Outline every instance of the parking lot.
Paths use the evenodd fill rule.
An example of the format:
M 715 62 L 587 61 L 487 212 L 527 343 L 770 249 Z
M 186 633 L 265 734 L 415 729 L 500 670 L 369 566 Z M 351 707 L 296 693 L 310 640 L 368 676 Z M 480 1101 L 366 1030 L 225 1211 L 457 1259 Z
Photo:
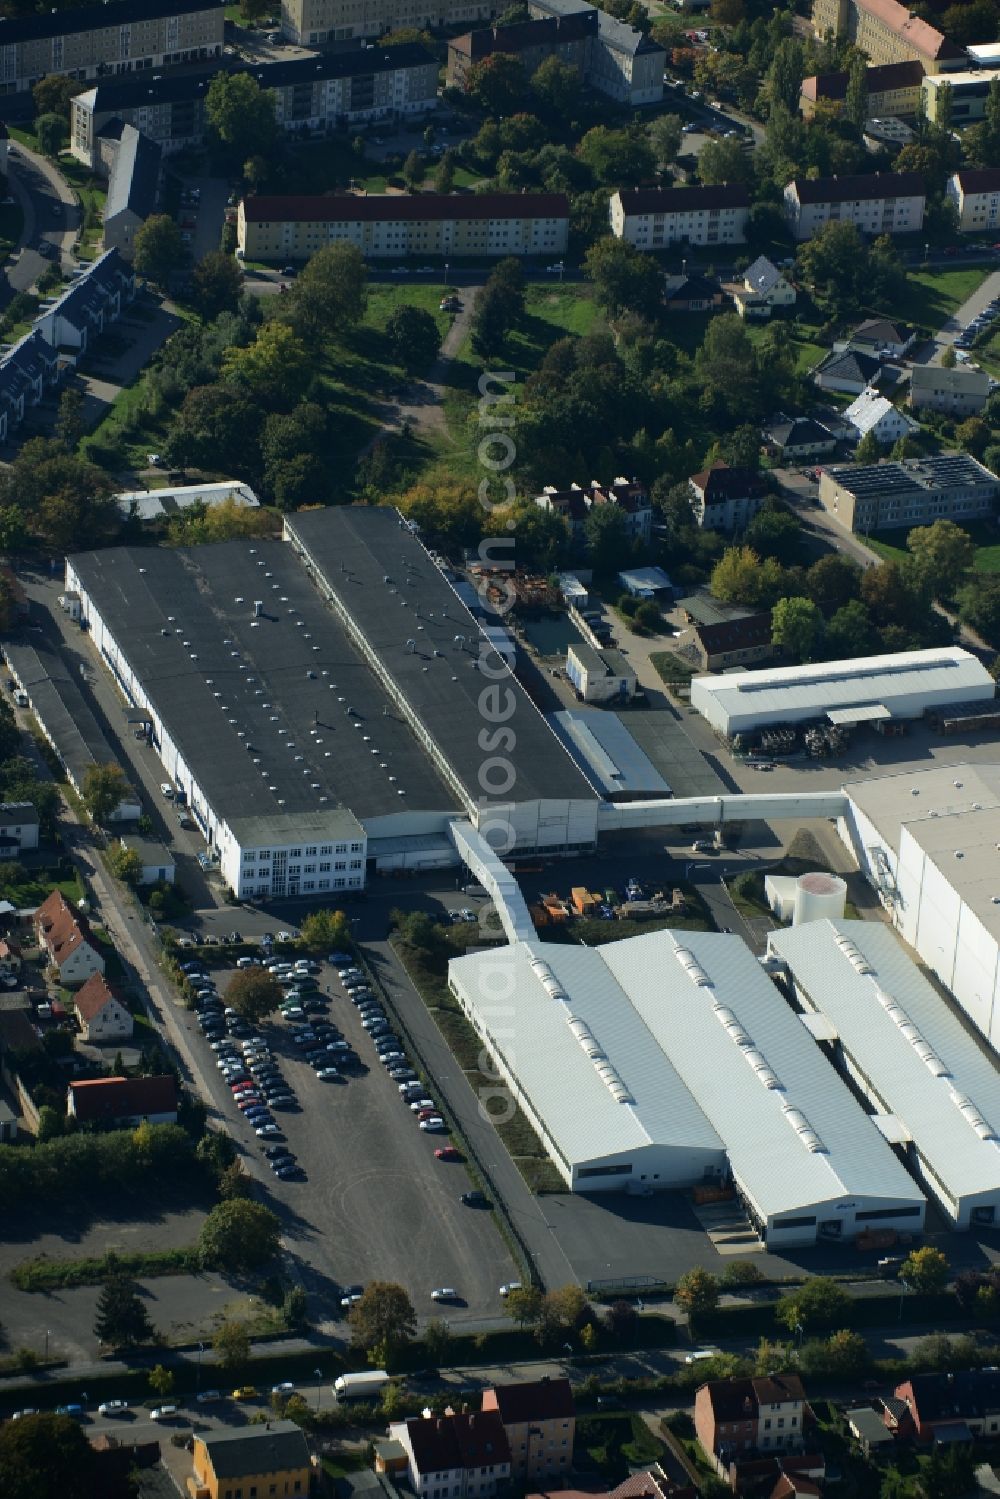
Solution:
M 355 1062 L 334 1061 L 340 1076 L 323 1081 L 294 1039 L 306 1021 L 275 1017 L 260 1028 L 281 1079 L 295 1098 L 294 1107 L 273 1106 L 278 1135 L 260 1139 L 237 1105 L 206 1039 L 193 1041 L 220 1110 L 253 1175 L 266 1182 L 288 1246 L 299 1260 L 304 1284 L 313 1297 L 313 1317 L 331 1328 L 346 1317 L 340 1302 L 345 1287 L 384 1278 L 406 1285 L 420 1318 L 438 1315 L 457 1323 L 503 1316 L 499 1287 L 517 1276 L 489 1209 L 466 1206 L 460 1198 L 472 1185 L 461 1161 L 439 1160 L 433 1152 L 449 1144 L 449 1134 L 424 1132 L 381 1061 L 334 968 L 324 963 L 315 974 L 317 1000 L 328 1007 L 315 1018 L 335 1028 L 336 1037 L 353 1047 Z M 264 1150 L 285 1145 L 303 1171 L 301 1178 L 277 1179 L 271 1169 Z M 235 969 L 215 964 L 207 967 L 223 1000 Z M 458 1292 L 453 1300 L 436 1306 L 429 1293 L 443 1286 Z M 187 1022 L 196 1033 L 199 1025 L 194 1014 Z

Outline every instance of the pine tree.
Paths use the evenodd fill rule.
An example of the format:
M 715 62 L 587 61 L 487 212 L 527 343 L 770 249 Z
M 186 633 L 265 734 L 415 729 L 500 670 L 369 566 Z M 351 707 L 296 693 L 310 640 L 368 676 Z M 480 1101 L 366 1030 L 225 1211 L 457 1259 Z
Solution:
M 114 1275 L 105 1282 L 98 1300 L 94 1329 L 95 1334 L 101 1342 L 116 1348 L 126 1348 L 150 1341 L 155 1337 L 155 1330 L 132 1281 L 121 1273 Z

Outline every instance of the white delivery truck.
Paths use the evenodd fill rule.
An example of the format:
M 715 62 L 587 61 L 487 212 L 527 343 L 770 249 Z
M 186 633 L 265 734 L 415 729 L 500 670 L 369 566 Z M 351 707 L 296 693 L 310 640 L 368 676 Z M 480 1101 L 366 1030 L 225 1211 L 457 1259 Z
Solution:
M 337 1378 L 334 1383 L 333 1392 L 337 1401 L 346 1401 L 354 1399 L 376 1400 L 390 1380 L 389 1374 L 383 1370 L 373 1370 L 346 1374 Z

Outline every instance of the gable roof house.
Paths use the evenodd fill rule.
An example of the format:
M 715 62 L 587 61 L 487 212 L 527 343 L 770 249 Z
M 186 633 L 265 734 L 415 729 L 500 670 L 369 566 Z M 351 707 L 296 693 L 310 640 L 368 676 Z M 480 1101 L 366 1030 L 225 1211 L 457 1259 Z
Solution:
M 72 1115 L 81 1123 L 107 1124 L 121 1128 L 134 1127 L 146 1119 L 152 1124 L 177 1122 L 177 1086 L 172 1074 L 152 1077 L 88 1079 L 69 1083 L 67 1099 L 67 1113 Z
M 769 259 L 762 254 L 745 271 L 742 281 L 727 286 L 740 318 L 768 319 L 776 308 L 794 307 L 797 296 L 795 288 Z
M 61 982 L 67 986 L 81 985 L 94 974 L 104 974 L 104 960 L 91 938 L 87 919 L 72 909 L 59 889 L 53 891 L 36 911 L 33 919 L 36 939 L 45 952 L 50 964 L 58 970 Z
M 895 1421 L 895 1425 L 901 1435 L 913 1435 L 918 1442 L 972 1441 L 976 1436 L 995 1440 L 1000 1433 L 1000 1371 L 989 1368 L 948 1373 L 929 1373 L 914 1375 L 896 1387 L 894 1398 L 906 1407 L 906 1417 Z
M 787 462 L 832 455 L 836 447 L 836 437 L 828 428 L 812 418 L 800 417 L 790 418 L 780 414 L 777 418 L 766 425 L 763 431 L 764 444 L 772 454 Z
M 308 1496 L 312 1481 L 312 1459 L 304 1432 L 293 1421 L 271 1418 L 263 1426 L 226 1428 L 194 1435 L 192 1449 L 193 1474 L 188 1478 L 187 1489 L 191 1499 L 231 1499 L 232 1495 L 276 1494 Z
M 716 278 L 698 274 L 677 274 L 664 276 L 664 303 L 668 311 L 685 312 L 701 312 L 715 310 L 722 307 L 724 298 L 723 286 Z
M 886 318 L 875 318 L 865 320 L 855 328 L 844 342 L 835 344 L 835 349 L 851 349 L 879 356 L 900 359 L 909 352 L 917 341 L 917 330 L 905 324 L 898 323 Z
M 77 351 L 81 355 L 87 351 L 91 339 L 99 337 L 110 324 L 118 320 L 125 306 L 135 296 L 135 275 L 118 249 L 112 248 L 107 250 L 61 294 L 55 303 L 38 317 L 35 326 L 49 344 L 67 355 L 67 351 Z
M 534 496 L 537 507 L 563 518 L 573 540 L 578 543 L 583 540 L 586 519 L 594 507 L 608 505 L 616 507 L 624 516 L 627 533 L 632 540 L 648 541 L 652 533 L 652 505 L 647 487 L 638 480 L 617 476 L 609 486 L 593 480 L 585 489 L 574 482 L 566 489 L 561 490 L 547 484 L 540 495 Z
M 27 407 L 38 404 L 42 399 L 47 389 L 58 381 L 58 357 L 56 351 L 44 339 L 37 325 L 15 343 L 0 360 L 0 442 L 6 442 L 9 433 L 23 421 Z
M 82 1036 L 87 1041 L 100 1043 L 131 1039 L 133 1032 L 133 1018 L 126 1005 L 116 997 L 102 975 L 95 972 L 84 984 L 75 996 L 74 1001 Z
M 868 67 L 866 71 L 867 109 L 869 117 L 890 116 L 914 116 L 919 112 L 924 69 L 920 61 L 912 59 Z M 818 105 L 836 109 L 846 103 L 849 75 L 846 70 L 806 77 L 801 86 L 799 105 L 801 114 L 807 119 L 814 114 Z
M 796 1374 L 710 1381 L 696 1391 L 694 1419 L 698 1440 L 706 1456 L 723 1476 L 730 1462 L 740 1458 L 749 1459 L 767 1453 L 802 1450 L 806 1406 L 803 1385 Z
M 571 1469 L 575 1430 L 575 1404 L 572 1389 L 567 1379 L 543 1379 L 494 1386 L 482 1393 L 482 1411 L 498 1411 L 510 1447 L 512 1479 L 516 1482 L 535 1481 L 569 1473 Z
M 866 389 L 843 413 L 856 432 L 859 440 L 871 433 L 882 446 L 890 446 L 899 439 L 919 430 L 919 423 L 897 408 L 886 398 L 873 389 Z
M 135 234 L 156 207 L 163 151 L 159 144 L 131 124 L 124 124 L 113 151 L 108 192 L 104 213 L 104 242 L 106 249 L 115 249 L 130 259 L 134 249 Z
M 991 384 L 990 376 L 982 369 L 968 365 L 956 365 L 951 369 L 938 365 L 914 365 L 911 373 L 909 399 L 911 410 L 927 409 L 944 412 L 951 415 L 966 417 L 981 412 L 989 397 Z
M 39 818 L 37 810 L 31 802 L 0 802 L 0 843 L 14 843 L 19 851 L 37 849 L 39 841 Z
M 871 354 L 851 349 L 840 351 L 835 349 L 816 367 L 813 377 L 815 384 L 821 388 L 852 394 L 859 394 L 877 381 L 882 373 L 882 362 Z
M 691 476 L 688 481 L 696 523 L 703 529 L 726 531 L 743 529 L 763 505 L 767 492 L 766 484 L 759 475 L 747 469 L 730 466 L 718 460 L 708 469 Z
M 772 613 L 768 610 L 712 623 L 695 623 L 682 630 L 677 645 L 679 652 L 692 658 L 702 672 L 716 672 L 776 659 L 782 654 L 781 648 L 772 643 Z
M 509 1442 L 501 1419 L 496 1410 L 434 1416 L 425 1416 L 390 1425 L 390 1437 L 399 1442 L 407 1457 L 407 1474 L 412 1491 L 419 1496 L 442 1491 L 457 1499 L 466 1495 L 491 1496 L 508 1486 L 511 1468 Z
M 916 172 L 888 172 L 817 178 L 798 177 L 785 186 L 784 195 L 786 221 L 795 239 L 801 241 L 814 237 L 824 225 L 832 220 L 854 223 L 861 233 L 874 237 L 884 234 L 914 233 L 922 229 L 926 200 L 926 191 L 922 177 Z

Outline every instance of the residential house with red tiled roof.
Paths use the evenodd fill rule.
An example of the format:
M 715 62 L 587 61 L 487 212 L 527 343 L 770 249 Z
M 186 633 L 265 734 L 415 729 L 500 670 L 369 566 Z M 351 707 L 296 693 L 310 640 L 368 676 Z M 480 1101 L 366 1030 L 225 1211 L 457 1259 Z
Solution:
M 565 490 L 547 484 L 540 495 L 535 496 L 536 505 L 547 512 L 559 515 L 565 522 L 575 543 L 583 540 L 585 523 L 592 510 L 603 505 L 615 507 L 622 514 L 629 539 L 648 543 L 652 533 L 652 505 L 647 487 L 638 480 L 617 476 L 610 485 L 593 481 L 585 488 L 574 482 Z
M 482 1397 L 482 1411 L 498 1411 L 510 1446 L 512 1479 L 518 1483 L 534 1482 L 567 1474 L 571 1471 L 575 1429 L 575 1402 L 568 1379 L 543 1379 L 506 1385 L 498 1385 L 484 1391 Z
M 114 994 L 102 974 L 93 974 L 76 993 L 74 1001 L 81 1033 L 85 1040 L 98 1043 L 128 1040 L 133 1036 L 133 1018 L 126 1005 Z
M 487 1499 L 508 1487 L 511 1473 L 510 1448 L 501 1419 L 496 1412 L 448 1413 L 441 1416 L 425 1416 L 390 1425 L 390 1438 L 399 1442 L 406 1455 L 409 1484 L 415 1494 L 430 1499 L 464 1499 L 468 1496 Z
M 102 1123 L 120 1127 L 133 1127 L 145 1120 L 155 1124 L 177 1122 L 177 1086 L 172 1074 L 152 1077 L 91 1079 L 69 1083 L 67 1098 L 67 1113 L 74 1116 L 80 1123 Z
M 802 1451 L 806 1404 L 803 1386 L 797 1375 L 788 1375 L 709 1381 L 696 1391 L 694 1420 L 698 1439 L 707 1457 L 715 1462 L 721 1473 L 731 1463 L 755 1458 L 769 1453 Z
M 46 953 L 50 964 L 58 970 L 60 981 L 68 987 L 74 987 L 83 983 L 94 974 L 103 974 L 105 965 L 103 958 L 92 940 L 87 920 L 70 905 L 61 891 L 54 889 L 34 914 L 34 926 L 37 941 Z
M 744 529 L 762 507 L 768 493 L 767 484 L 758 473 L 743 467 L 728 465 L 719 459 L 707 469 L 690 477 L 688 483 L 696 525 L 703 529 L 729 532 Z

